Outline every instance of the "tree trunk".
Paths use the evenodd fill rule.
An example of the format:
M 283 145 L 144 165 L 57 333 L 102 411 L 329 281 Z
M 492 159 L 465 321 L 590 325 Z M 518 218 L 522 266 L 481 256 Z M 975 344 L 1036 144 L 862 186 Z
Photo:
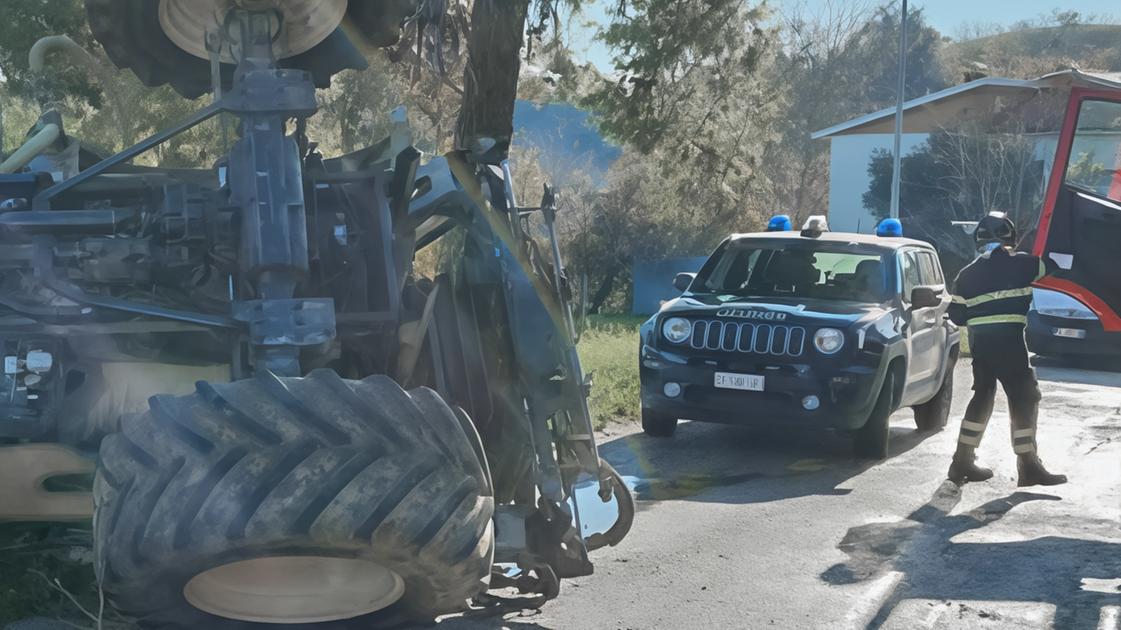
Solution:
M 487 154 L 487 162 L 497 162 L 506 157 L 513 132 L 513 116 L 520 65 L 520 50 L 522 45 L 529 0 L 475 0 L 472 12 L 468 57 L 464 75 L 464 96 L 456 130 L 456 147 L 462 149 L 474 149 L 481 138 L 492 138 L 496 144 Z
M 600 284 L 587 308 L 587 312 L 591 314 L 598 314 L 604 303 L 610 296 L 614 288 L 614 282 L 618 274 L 621 270 L 621 266 L 615 263 L 608 268 L 603 279 Z

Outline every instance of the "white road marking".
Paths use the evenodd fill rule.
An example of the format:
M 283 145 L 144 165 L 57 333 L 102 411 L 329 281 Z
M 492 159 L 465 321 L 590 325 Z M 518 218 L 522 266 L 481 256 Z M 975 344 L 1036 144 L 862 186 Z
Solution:
M 890 571 L 871 582 L 869 588 L 857 599 L 846 615 L 842 628 L 866 628 L 871 620 L 904 577 L 903 571 Z
M 999 600 L 919 599 L 904 599 L 894 606 L 888 618 L 884 620 L 881 630 L 958 630 L 962 628 L 1053 628 L 1056 605 L 1039 602 Z
M 1097 630 L 1118 630 L 1121 623 L 1121 606 L 1113 605 L 1108 605 L 1101 608 Z
M 1081 579 L 1080 590 L 1087 591 L 1105 593 L 1109 594 L 1121 592 L 1121 578 L 1104 579 L 1102 578 L 1088 578 L 1085 577 Z

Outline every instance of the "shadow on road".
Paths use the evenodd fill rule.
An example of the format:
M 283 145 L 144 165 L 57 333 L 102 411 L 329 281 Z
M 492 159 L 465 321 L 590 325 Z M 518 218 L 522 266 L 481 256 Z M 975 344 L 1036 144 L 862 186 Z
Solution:
M 1118 374 L 1121 370 L 1121 359 L 1110 357 L 1082 357 L 1066 358 L 1046 357 L 1035 355 L 1032 359 L 1032 364 L 1036 369 L 1038 376 L 1041 380 L 1068 383 L 1073 383 L 1097 386 L 1121 386 L 1121 379 Z
M 553 628 L 532 621 L 533 616 L 540 613 L 536 611 L 526 611 L 525 616 L 521 616 L 517 614 L 493 615 L 461 616 L 448 618 L 440 621 L 433 627 L 439 630 L 553 630 Z
M 822 574 L 822 580 L 835 585 L 863 582 L 891 570 L 903 573 L 903 578 L 867 626 L 872 630 L 883 626 L 897 605 L 907 599 L 1008 602 L 1043 602 L 1055 605 L 1054 628 L 1096 628 L 1102 606 L 1121 604 L 1121 595 L 1114 587 L 1095 589 L 1095 580 L 1114 581 L 1121 576 L 1121 544 L 1052 536 L 1025 541 L 994 543 L 955 543 L 950 540 L 960 533 L 981 528 L 1004 517 L 1010 510 L 1028 501 L 1061 500 L 1053 495 L 1019 492 L 989 502 L 961 515 L 947 516 L 960 499 L 960 490 L 947 481 L 929 502 L 900 522 L 864 524 L 850 529 L 838 547 L 849 556 L 849 561 L 831 567 Z
M 724 425 L 682 422 L 673 438 L 651 438 L 642 434 L 624 436 L 602 444 L 599 453 L 614 466 L 632 487 L 639 501 L 689 500 L 739 504 L 764 502 L 811 495 L 845 495 L 850 491 L 836 487 L 879 462 L 855 459 L 851 453 L 851 441 L 848 437 L 827 432 L 770 430 L 764 431 Z M 931 434 L 916 432 L 909 412 L 901 412 L 892 418 L 891 457 L 896 456 L 913 448 Z M 763 483 L 780 479 L 782 483 Z

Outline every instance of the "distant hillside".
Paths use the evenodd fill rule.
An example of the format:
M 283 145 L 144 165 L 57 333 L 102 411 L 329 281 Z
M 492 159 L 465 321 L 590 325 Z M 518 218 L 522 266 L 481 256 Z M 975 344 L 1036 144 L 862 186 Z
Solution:
M 989 76 L 1008 76 L 1016 78 L 1034 78 L 1045 73 L 1074 66 L 1084 70 L 1121 71 L 1121 25 L 1082 24 L 1015 30 L 969 40 L 948 43 L 943 50 L 948 71 L 960 72 L 980 70 L 976 64 L 985 64 Z
M 514 116 L 515 144 L 535 147 L 541 151 L 543 162 L 589 171 L 593 176 L 602 175 L 621 154 L 621 149 L 602 138 L 590 120 L 590 114 L 572 105 L 564 103 L 539 104 L 520 100 L 516 103 Z

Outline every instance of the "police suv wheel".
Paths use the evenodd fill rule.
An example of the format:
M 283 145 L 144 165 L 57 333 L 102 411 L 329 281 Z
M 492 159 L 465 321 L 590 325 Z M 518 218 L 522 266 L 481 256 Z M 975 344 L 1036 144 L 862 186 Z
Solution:
M 938 432 L 946 426 L 952 401 L 953 391 L 954 370 L 956 362 L 956 357 L 951 357 L 947 364 L 941 387 L 932 399 L 922 404 L 913 407 L 917 429 L 926 432 Z
M 892 410 L 893 374 L 889 371 L 884 381 L 881 391 L 865 425 L 857 431 L 854 443 L 854 452 L 858 457 L 874 459 L 884 459 L 888 457 L 890 437 L 890 418 Z
M 642 426 L 645 434 L 652 437 L 672 437 L 675 432 L 678 420 L 674 417 L 659 413 L 643 408 L 642 411 Z

